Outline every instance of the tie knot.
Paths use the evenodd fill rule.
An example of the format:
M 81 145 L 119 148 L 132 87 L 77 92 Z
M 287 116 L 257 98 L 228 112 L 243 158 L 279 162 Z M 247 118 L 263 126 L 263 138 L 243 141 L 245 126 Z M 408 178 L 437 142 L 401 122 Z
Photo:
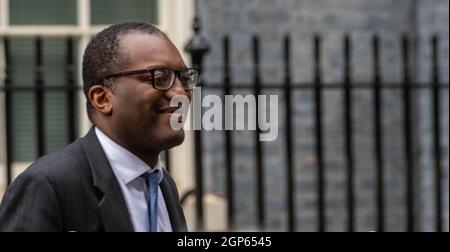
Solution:
M 161 179 L 161 174 L 160 170 L 155 170 L 151 172 L 147 172 L 141 175 L 141 177 L 145 179 L 147 185 L 150 189 L 156 186 L 156 188 L 159 184 Z
M 147 172 L 141 175 L 141 177 L 145 179 L 147 181 L 152 181 L 150 182 L 159 184 L 160 180 L 161 174 L 159 170 L 155 170 L 151 172 Z

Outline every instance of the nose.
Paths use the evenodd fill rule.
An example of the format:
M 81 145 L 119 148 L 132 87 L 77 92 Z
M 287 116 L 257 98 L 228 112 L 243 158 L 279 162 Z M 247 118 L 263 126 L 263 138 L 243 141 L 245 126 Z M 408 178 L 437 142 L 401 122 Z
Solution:
M 186 91 L 183 86 L 181 82 L 177 77 L 174 82 L 174 83 L 170 89 L 166 91 L 165 95 L 166 95 L 168 99 L 171 99 L 172 97 L 181 95 L 182 96 L 187 96 L 191 101 L 191 91 Z

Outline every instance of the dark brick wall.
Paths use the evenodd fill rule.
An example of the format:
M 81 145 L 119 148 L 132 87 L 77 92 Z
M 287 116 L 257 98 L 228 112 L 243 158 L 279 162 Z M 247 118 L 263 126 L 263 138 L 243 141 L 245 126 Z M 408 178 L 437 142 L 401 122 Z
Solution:
M 410 0 L 380 0 L 374 1 L 354 0 L 199 0 L 204 33 L 212 43 L 213 49 L 207 57 L 205 79 L 211 84 L 220 83 L 223 78 L 222 69 L 223 56 L 221 39 L 224 34 L 230 34 L 232 46 L 232 64 L 233 82 L 251 84 L 253 77 L 252 71 L 251 38 L 255 33 L 261 37 L 262 79 L 264 83 L 283 84 L 282 37 L 288 33 L 293 39 L 292 66 L 293 76 L 296 83 L 312 83 L 312 38 L 314 33 L 320 33 L 324 39 L 322 60 L 326 84 L 342 81 L 342 36 L 350 33 L 355 47 L 352 58 L 353 78 L 356 82 L 368 83 L 373 78 L 370 42 L 373 34 L 380 34 L 382 41 L 382 63 L 383 79 L 388 82 L 397 82 L 401 80 L 400 44 L 399 33 L 419 34 L 425 38 L 431 30 L 446 35 L 446 42 L 442 45 L 444 52 L 441 59 L 444 79 L 448 81 L 448 0 L 425 0 L 414 2 Z M 297 215 L 297 231 L 316 231 L 316 174 L 317 159 L 315 152 L 313 101 L 313 92 L 306 90 L 294 91 L 294 98 L 295 152 Z M 343 127 L 343 93 L 338 90 L 327 90 L 324 95 L 324 129 L 326 149 L 327 217 L 330 231 L 345 231 L 345 170 Z M 386 174 L 385 180 L 386 206 L 386 222 L 388 230 L 401 231 L 405 227 L 404 176 L 404 152 L 401 115 L 402 109 L 400 90 L 383 91 L 384 129 L 386 133 L 384 141 Z M 371 90 L 359 90 L 354 92 L 355 148 L 356 165 L 357 227 L 359 231 L 375 230 L 374 211 L 374 176 L 372 102 Z M 264 143 L 264 155 L 267 215 L 269 230 L 282 230 L 286 229 L 285 172 L 285 131 L 284 98 L 280 92 L 280 128 L 279 137 L 275 142 Z M 254 155 L 253 132 L 234 132 L 234 161 L 236 176 L 236 206 L 238 227 L 244 229 L 253 228 L 256 221 Z M 223 132 L 206 132 L 205 137 L 205 163 L 208 191 L 224 194 L 224 171 Z M 426 193 L 416 196 L 425 203 L 429 203 L 432 174 L 427 156 L 422 155 L 419 171 L 426 176 L 417 181 Z M 445 189 L 448 193 L 448 95 L 447 90 L 443 126 L 445 134 Z M 430 149 L 428 128 L 429 119 L 418 117 L 422 122 L 418 128 L 420 135 L 420 153 Z M 420 79 L 427 75 L 428 63 L 422 56 L 427 54 L 427 44 L 419 44 L 420 63 L 417 67 Z M 430 226 L 431 209 L 425 206 L 419 219 L 424 226 Z M 425 95 L 417 95 L 420 102 L 427 103 Z M 446 215 L 448 227 L 448 194 L 446 199 Z M 272 95 L 278 91 L 269 91 Z

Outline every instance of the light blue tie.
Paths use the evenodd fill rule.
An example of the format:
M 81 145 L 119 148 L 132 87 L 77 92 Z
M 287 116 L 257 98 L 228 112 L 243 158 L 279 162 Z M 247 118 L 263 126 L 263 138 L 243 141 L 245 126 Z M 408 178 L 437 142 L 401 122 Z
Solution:
M 141 175 L 145 180 L 147 185 L 148 191 L 147 197 L 148 211 L 150 232 L 157 232 L 158 209 L 158 190 L 160 175 L 160 170 L 156 170 L 151 173 L 145 173 Z

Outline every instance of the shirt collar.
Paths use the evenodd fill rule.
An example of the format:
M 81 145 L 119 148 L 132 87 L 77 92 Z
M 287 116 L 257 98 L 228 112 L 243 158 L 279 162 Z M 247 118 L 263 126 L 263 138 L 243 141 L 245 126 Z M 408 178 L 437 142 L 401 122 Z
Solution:
M 95 126 L 95 132 L 103 149 L 110 164 L 116 176 L 125 184 L 132 182 L 143 174 L 147 172 L 152 172 L 159 169 L 159 184 L 163 178 L 163 174 L 161 164 L 159 159 L 154 169 L 149 166 L 139 158 L 128 150 L 118 144 L 111 139 L 107 136 L 99 129 Z

